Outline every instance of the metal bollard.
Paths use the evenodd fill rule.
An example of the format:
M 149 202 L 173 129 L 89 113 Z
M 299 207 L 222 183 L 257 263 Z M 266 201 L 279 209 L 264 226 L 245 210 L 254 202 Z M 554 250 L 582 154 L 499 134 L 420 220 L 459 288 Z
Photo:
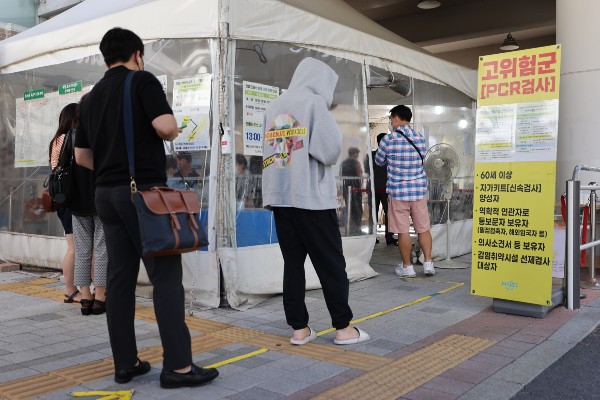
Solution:
M 12 233 L 12 227 L 13 207 L 13 200 L 12 196 L 15 189 L 13 186 L 9 187 L 9 191 L 8 210 L 8 231 Z
M 591 189 L 590 196 L 590 226 L 591 224 L 590 233 L 591 235 L 590 242 L 594 242 L 596 239 L 596 203 L 597 205 L 596 191 Z M 600 289 L 600 284 L 595 277 L 595 247 L 590 247 L 590 255 L 591 259 L 590 264 L 590 274 L 589 281 L 593 289 Z M 588 185 L 595 186 L 596 182 L 592 182 Z
M 351 212 L 352 194 L 352 186 L 348 186 L 347 188 L 347 192 L 346 213 L 346 217 L 345 236 L 347 237 L 349 236 Z
M 566 237 L 565 266 L 564 271 L 565 275 L 564 284 L 565 295 L 567 308 L 571 310 L 580 308 L 580 269 L 579 265 L 580 245 L 580 216 L 579 212 L 580 186 L 580 181 L 576 180 L 569 180 L 566 182 L 567 204 Z

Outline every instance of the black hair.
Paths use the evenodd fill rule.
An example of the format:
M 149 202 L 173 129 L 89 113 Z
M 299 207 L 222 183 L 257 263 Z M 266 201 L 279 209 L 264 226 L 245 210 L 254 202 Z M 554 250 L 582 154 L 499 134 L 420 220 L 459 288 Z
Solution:
M 376 139 L 378 144 L 380 143 L 381 139 L 387 135 L 387 133 L 381 133 L 377 135 L 377 139 Z
M 392 117 L 395 116 L 399 118 L 404 121 L 409 122 L 412 120 L 412 111 L 407 106 L 403 105 L 397 105 L 390 110 L 390 114 Z
M 192 161 L 192 155 L 188 152 L 180 152 L 175 156 L 179 159 L 182 159 L 187 161 L 189 163 L 193 162 Z
M 261 156 L 252 156 L 250 157 L 249 168 L 249 172 L 252 174 L 260 174 L 262 173 L 263 165 L 263 157 Z
M 52 150 L 53 144 L 57 139 L 60 136 L 67 133 L 71 129 L 76 126 L 77 122 L 77 117 L 78 103 L 70 103 L 64 107 L 61 111 L 59 115 L 59 125 L 56 132 L 54 136 L 50 142 L 49 149 L 49 161 L 52 157 Z
M 127 62 L 136 51 L 140 51 L 142 56 L 144 53 L 144 46 L 142 40 L 132 31 L 125 29 L 116 27 L 105 33 L 100 43 L 100 50 L 104 58 L 105 63 L 109 66 L 119 62 Z
M 241 165 L 243 165 L 245 171 L 247 168 L 248 163 L 246 157 L 243 155 L 238 153 L 235 158 L 236 162 L 236 164 Z

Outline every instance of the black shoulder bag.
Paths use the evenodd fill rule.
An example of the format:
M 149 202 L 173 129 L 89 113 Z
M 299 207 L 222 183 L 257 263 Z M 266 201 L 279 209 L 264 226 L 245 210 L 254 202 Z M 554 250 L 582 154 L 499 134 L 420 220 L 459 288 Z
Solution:
M 49 195 L 53 202 L 60 206 L 68 206 L 71 201 L 74 187 L 73 166 L 74 158 L 73 135 L 73 130 L 70 130 L 65 136 L 61 149 L 57 165 L 52 171 L 43 186 L 48 187 Z
M 127 76 L 123 95 L 125 135 L 128 162 L 131 181 L 131 197 L 137 213 L 142 244 L 142 250 L 143 256 L 161 256 L 185 253 L 197 250 L 208 245 L 207 237 L 200 221 L 200 204 L 196 192 L 190 190 L 184 179 L 184 185 L 189 190 L 179 190 L 168 187 L 154 187 L 148 190 L 142 191 L 137 190 L 135 179 L 134 152 L 133 144 L 134 138 L 131 93 L 131 82 L 135 71 L 130 71 Z

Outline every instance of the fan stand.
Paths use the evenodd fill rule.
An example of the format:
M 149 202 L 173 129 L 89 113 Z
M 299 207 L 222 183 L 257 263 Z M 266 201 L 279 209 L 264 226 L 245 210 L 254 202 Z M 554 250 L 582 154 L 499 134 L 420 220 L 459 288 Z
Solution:
M 444 269 L 465 269 L 469 267 L 469 264 L 460 263 L 456 262 L 451 259 L 450 252 L 450 229 L 451 225 L 450 214 L 450 198 L 446 198 L 446 203 L 447 218 L 446 225 L 446 259 L 442 261 L 435 263 L 435 268 Z

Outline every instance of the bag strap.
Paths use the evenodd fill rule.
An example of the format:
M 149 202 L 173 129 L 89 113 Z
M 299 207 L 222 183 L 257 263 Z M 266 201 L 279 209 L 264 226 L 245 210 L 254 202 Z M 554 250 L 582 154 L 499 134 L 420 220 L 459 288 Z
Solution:
M 418 147 L 415 144 L 402 130 L 399 129 L 395 131 L 399 133 L 415 148 L 415 149 L 418 153 L 421 159 L 422 164 L 422 166 L 424 162 L 424 158 Z
M 128 165 L 131 182 L 130 183 L 132 193 L 137 191 L 135 180 L 135 175 L 134 154 L 133 139 L 134 135 L 133 130 L 132 104 L 131 97 L 131 83 L 135 71 L 128 71 L 124 86 L 123 95 L 123 110 L 124 126 L 126 150 L 127 150 Z
M 67 164 L 63 162 L 63 156 L 66 149 L 67 143 L 67 142 L 71 142 L 70 137 L 71 139 L 71 130 L 68 131 L 68 132 L 64 134 L 64 137 L 59 154 L 57 164 L 55 168 L 59 167 L 63 168 L 62 167 L 66 165 Z M 69 165 L 73 164 L 72 163 L 74 150 L 72 145 L 71 147 L 71 158 L 69 161 Z
M 69 165 L 69 167 L 73 165 L 74 157 L 74 140 L 73 135 L 74 137 L 75 128 L 73 128 L 68 131 L 67 135 L 69 135 L 65 138 L 65 142 L 67 140 L 69 141 L 69 145 L 70 157 L 68 167 Z M 65 149 L 66 151 L 66 146 Z

